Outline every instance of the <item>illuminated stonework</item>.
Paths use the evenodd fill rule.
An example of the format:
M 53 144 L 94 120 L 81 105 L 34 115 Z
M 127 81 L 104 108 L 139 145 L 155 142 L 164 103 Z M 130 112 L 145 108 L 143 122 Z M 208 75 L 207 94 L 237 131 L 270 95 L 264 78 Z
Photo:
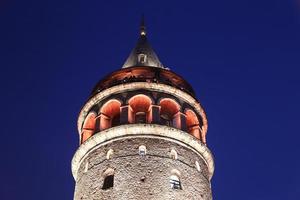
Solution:
M 181 99 L 191 105 L 195 110 L 203 119 L 203 124 L 202 129 L 205 135 L 207 133 L 207 129 L 208 127 L 206 115 L 200 104 L 195 98 L 188 94 L 180 90 L 170 86 L 162 84 L 152 83 L 143 83 L 137 82 L 139 83 L 133 83 L 125 84 L 114 86 L 103 91 L 97 94 L 90 99 L 88 101 L 81 110 L 80 114 L 79 115 L 77 126 L 78 128 L 78 132 L 81 133 L 81 129 L 83 124 L 83 122 L 86 117 L 88 113 L 94 105 L 99 103 L 100 102 L 104 99 L 110 96 L 115 94 L 124 93 L 129 91 L 133 91 L 141 89 L 144 89 L 152 91 L 170 94 L 175 96 L 176 97 Z
M 100 81 L 93 90 L 90 97 L 81 110 L 77 122 L 80 145 L 72 160 L 72 172 L 76 183 L 74 200 L 112 199 L 163 200 L 171 199 L 192 200 L 212 200 L 211 181 L 214 171 L 214 164 L 213 157 L 207 146 L 206 138 L 208 125 L 206 115 L 195 95 L 193 88 L 181 77 L 162 65 L 146 38 L 146 29 L 142 22 L 139 41 L 122 68 L 110 74 Z
M 209 177 L 210 180 L 214 171 L 214 167 L 213 158 L 211 153 L 209 149 L 204 144 L 200 142 L 189 134 L 178 129 L 166 126 L 151 124 L 132 124 L 130 125 L 124 125 L 113 127 L 102 132 L 97 133 L 92 137 L 80 146 L 73 158 L 72 163 L 72 172 L 75 180 L 77 177 L 78 170 L 82 163 L 84 159 L 88 157 L 90 153 L 96 149 L 101 148 L 99 146 L 108 144 L 121 139 L 144 138 L 155 138 L 163 140 L 171 141 L 187 148 L 196 153 L 204 161 L 207 166 Z

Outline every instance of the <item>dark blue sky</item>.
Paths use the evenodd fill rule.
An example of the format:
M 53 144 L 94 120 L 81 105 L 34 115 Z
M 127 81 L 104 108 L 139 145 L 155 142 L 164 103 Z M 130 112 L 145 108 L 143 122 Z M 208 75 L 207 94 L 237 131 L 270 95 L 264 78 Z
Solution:
M 78 134 L 76 128 L 76 122 L 79 111 L 96 82 L 108 73 L 121 67 L 137 40 L 140 17 L 143 12 L 146 17 L 149 39 L 164 65 L 183 76 L 193 85 L 199 99 L 207 113 L 209 125 L 208 134 L 208 145 L 215 155 L 216 171 L 212 181 L 214 200 L 296 200 L 300 198 L 300 134 L 299 129 L 300 95 L 300 3 L 296 0 L 263 0 L 165 1 L 100 1 L 54 0 L 44 1 L 36 0 L 22 1 L 2 0 L 0 4 L 0 60 L 1 110 L 0 120 L 2 128 L 1 135 L 0 193 L 3 200 L 15 200 L 19 199 L 34 200 L 64 200 L 73 198 L 74 183 L 70 168 L 71 159 L 78 145 Z

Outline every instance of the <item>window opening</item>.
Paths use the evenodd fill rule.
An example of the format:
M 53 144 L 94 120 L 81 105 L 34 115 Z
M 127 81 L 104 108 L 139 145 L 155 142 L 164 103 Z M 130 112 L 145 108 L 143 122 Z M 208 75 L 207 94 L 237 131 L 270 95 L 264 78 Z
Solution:
M 144 156 L 146 155 L 146 147 L 143 145 L 142 144 L 139 148 L 139 155 Z
M 172 148 L 170 155 L 172 159 L 176 160 L 178 157 L 178 156 L 177 152 L 173 149 Z
M 113 188 L 114 180 L 114 175 L 113 174 L 111 175 L 106 176 L 104 180 L 102 189 L 105 190 L 110 189 L 108 188 Z
M 146 63 L 147 61 L 147 55 L 145 54 L 139 54 L 138 57 L 138 61 L 141 63 Z
M 170 184 L 172 189 L 182 189 L 181 183 L 178 176 L 174 175 L 171 175 L 170 178 Z
M 107 153 L 106 158 L 109 159 L 110 159 L 114 152 L 113 149 L 110 149 Z

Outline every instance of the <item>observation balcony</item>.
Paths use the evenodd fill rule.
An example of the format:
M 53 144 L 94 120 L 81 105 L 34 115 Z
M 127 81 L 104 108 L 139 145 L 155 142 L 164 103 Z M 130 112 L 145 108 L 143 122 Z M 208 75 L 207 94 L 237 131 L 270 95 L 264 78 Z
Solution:
M 194 112 L 191 108 L 182 106 L 174 99 L 165 97 L 160 99 L 157 103 L 150 97 L 143 94 L 137 94 L 133 96 L 124 104 L 117 98 L 112 98 L 103 103 L 99 108 L 89 111 L 84 121 L 80 131 L 80 142 L 83 143 L 94 134 L 105 130 L 117 126 L 127 124 L 157 124 L 175 128 L 187 132 L 199 140 L 204 144 L 206 144 L 206 132 L 202 130 L 203 124 L 202 118 Z

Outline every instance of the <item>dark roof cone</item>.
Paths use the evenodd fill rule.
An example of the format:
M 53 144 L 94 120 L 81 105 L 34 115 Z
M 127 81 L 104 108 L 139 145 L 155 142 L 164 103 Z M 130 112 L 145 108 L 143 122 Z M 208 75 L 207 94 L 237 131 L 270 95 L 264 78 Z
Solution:
M 137 43 L 135 47 L 132 51 L 124 64 L 122 68 L 125 68 L 138 66 L 142 66 L 157 67 L 166 69 L 161 63 L 158 58 L 158 57 L 147 40 L 146 34 L 146 28 L 144 18 L 143 16 L 141 21 L 140 28 L 140 36 Z

